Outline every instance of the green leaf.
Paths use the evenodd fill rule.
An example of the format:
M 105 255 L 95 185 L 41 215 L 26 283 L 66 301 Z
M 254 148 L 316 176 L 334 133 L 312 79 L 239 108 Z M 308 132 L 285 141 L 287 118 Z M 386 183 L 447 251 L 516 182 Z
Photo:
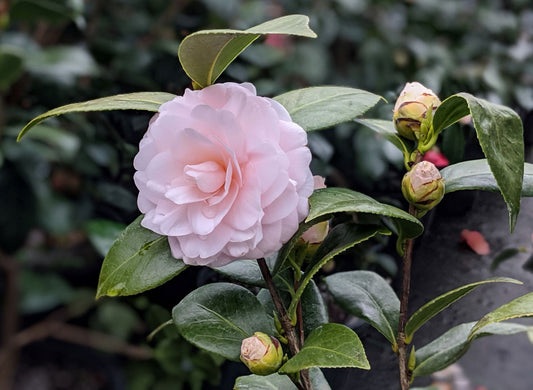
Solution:
M 23 72 L 23 60 L 21 55 L 14 50 L 10 50 L 5 47 L 0 47 L 0 91 L 7 91 L 12 84 L 17 81 Z
M 463 190 L 483 190 L 488 191 L 501 192 L 492 173 L 486 159 L 476 160 L 466 161 L 451 165 L 442 169 L 441 174 L 445 183 L 445 193 Z M 524 163 L 524 172 L 521 197 L 529 197 L 533 196 L 533 164 L 528 163 Z
M 366 91 L 347 87 L 329 86 L 322 86 L 299 89 L 285 93 L 273 98 L 287 109 L 293 121 L 297 123 L 307 131 L 311 131 L 331 127 L 340 123 L 350 121 L 363 114 L 371 108 L 375 106 L 382 97 Z
M 242 340 L 253 335 L 254 332 L 263 332 L 270 335 L 274 334 L 273 320 L 267 315 L 258 299 L 249 291 L 243 287 L 227 283 L 215 283 L 200 287 L 189 294 L 174 308 L 172 313 L 173 319 L 181 335 L 190 342 L 200 348 L 217 354 L 234 361 L 239 361 L 240 351 Z
M 397 147 L 404 155 L 410 155 L 414 147 L 411 142 L 404 138 L 400 137 L 395 129 L 394 124 L 391 120 L 373 119 L 358 119 L 354 121 L 367 127 L 377 133 Z
M 88 221 L 85 226 L 85 230 L 90 241 L 93 246 L 101 256 L 105 257 L 115 241 L 126 227 L 124 224 L 110 220 L 96 219 Z
M 325 280 L 327 287 L 337 303 L 347 312 L 364 320 L 385 336 L 392 345 L 396 346 L 396 337 L 398 330 L 398 326 L 400 306 L 399 300 L 389 283 L 376 273 L 368 271 L 352 271 L 339 273 L 326 277 Z
M 443 369 L 455 362 L 466 353 L 470 346 L 472 341 L 477 338 L 492 335 L 512 335 L 518 333 L 531 331 L 533 328 L 524 325 L 511 323 L 498 323 L 489 325 L 480 332 L 476 332 L 470 339 L 469 335 L 475 323 L 473 322 L 459 325 L 451 329 L 427 345 L 421 348 L 416 351 L 416 365 L 412 375 L 415 377 L 429 375 L 435 372 Z
M 391 219 L 391 221 L 398 230 L 399 240 L 417 237 L 423 232 L 423 226 L 419 220 L 404 211 L 392 206 L 381 203 L 363 194 L 348 189 L 342 188 L 329 187 L 324 189 L 315 190 L 309 199 L 310 205 L 310 211 L 305 222 L 308 222 L 325 215 L 342 212 L 368 213 L 369 214 L 380 215 Z
M 159 92 L 138 92 L 136 93 L 124 94 L 111 96 L 83 102 L 70 104 L 53 109 L 32 119 L 20 132 L 17 139 L 18 141 L 34 126 L 46 119 L 52 117 L 75 112 L 103 111 L 112 110 L 143 110 L 157 112 L 161 104 L 173 99 L 175 95 L 169 93 Z
M 213 268 L 213 270 L 232 280 L 249 285 L 266 288 L 266 285 L 262 276 L 257 260 L 237 260 L 239 261 L 234 261 L 224 266 Z M 272 268 L 273 259 L 269 257 L 266 261 L 270 268 Z
M 306 336 L 319 326 L 329 322 L 327 307 L 318 288 L 312 279 L 307 285 L 301 297 L 301 301 L 304 333 Z M 265 310 L 268 314 L 274 312 L 275 308 L 268 290 L 263 289 L 258 293 L 257 297 L 264 307 Z M 285 305 L 289 305 L 291 301 L 291 295 L 288 293 L 286 288 L 280 288 L 281 297 Z M 278 274 L 273 281 L 277 282 L 276 278 L 279 277 Z
M 434 131 L 437 134 L 466 115 L 471 115 L 479 142 L 509 210 L 511 232 L 513 230 L 520 207 L 520 196 L 522 188 L 524 156 L 523 127 L 519 116 L 510 108 L 492 103 L 465 93 L 461 93 L 452 96 L 443 101 L 436 111 L 433 120 Z
M 522 252 L 523 252 L 527 251 L 523 248 L 507 248 L 500 252 L 492 262 L 490 268 L 491 272 L 497 269 L 501 263 L 513 257 Z
M 475 324 L 470 333 L 469 338 L 470 339 L 483 328 L 491 324 L 511 319 L 525 317 L 533 317 L 533 292 L 517 298 L 510 302 L 501 306 L 495 310 L 486 315 Z
M 212 30 L 202 30 L 189 35 L 181 42 L 178 52 L 178 56 L 183 69 L 192 80 L 202 88 L 213 84 L 220 75 L 235 58 L 247 47 L 262 35 L 271 34 L 287 34 L 315 38 L 316 34 L 308 27 L 309 17 L 302 15 L 288 15 L 274 19 L 245 30 L 232 30 L 228 29 Z
M 366 357 L 364 349 L 356 333 L 349 328 L 341 324 L 329 323 L 315 329 L 307 338 L 300 352 L 295 355 L 290 359 L 279 369 L 278 373 L 295 373 L 308 368 L 315 367 L 335 368 L 350 367 L 365 369 L 370 369 L 369 363 Z
M 96 298 L 103 296 L 132 295 L 157 287 L 182 272 L 186 267 L 182 260 L 172 258 L 167 237 L 159 235 L 139 225 L 144 216 L 140 216 L 125 229 L 112 246 L 104 260 L 101 268 L 97 291 Z
M 293 317 L 295 313 L 298 302 L 305 288 L 314 275 L 329 261 L 336 255 L 357 244 L 369 239 L 379 233 L 384 234 L 391 233 L 386 229 L 376 225 L 360 225 L 353 223 L 347 223 L 335 226 L 327 236 L 315 253 L 305 271 L 299 286 L 288 310 L 289 316 Z
M 507 283 L 522 284 L 522 282 L 511 278 L 497 277 L 465 285 L 441 295 L 427 303 L 415 312 L 409 319 L 405 328 L 406 340 L 407 344 L 411 342 L 413 334 L 424 324 L 436 315 L 449 306 L 479 286 L 488 283 Z
M 289 378 L 287 375 L 280 375 L 276 373 L 266 376 L 250 375 L 237 378 L 234 388 L 234 390 L 297 390 L 297 388 Z M 328 383 L 321 370 L 316 367 L 309 368 L 309 377 L 314 390 L 332 390 Z

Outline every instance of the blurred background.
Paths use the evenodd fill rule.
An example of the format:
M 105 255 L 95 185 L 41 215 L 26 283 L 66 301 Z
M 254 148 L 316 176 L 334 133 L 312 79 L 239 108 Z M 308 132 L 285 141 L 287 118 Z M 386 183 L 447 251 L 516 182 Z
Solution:
M 261 95 L 272 96 L 297 88 L 325 84 L 357 87 L 382 95 L 390 102 L 380 104 L 367 116 L 390 119 L 394 102 L 406 81 L 419 81 L 444 98 L 461 90 L 514 108 L 524 120 L 526 141 L 532 140 L 533 102 L 533 8 L 530 0 L 263 0 L 0 0 L 0 288 L 2 344 L 0 350 L 0 389 L 158 389 L 231 389 L 235 376 L 247 374 L 243 368 L 192 347 L 169 326 L 149 343 L 145 336 L 170 317 L 170 310 L 182 297 L 197 286 L 221 278 L 209 269 L 188 269 L 178 279 L 141 296 L 94 300 L 101 261 L 118 233 L 138 215 L 132 160 L 152 114 L 134 111 L 94 113 L 50 119 L 31 131 L 20 144 L 15 141 L 19 130 L 34 117 L 57 106 L 120 93 L 140 91 L 163 91 L 180 94 L 191 84 L 177 60 L 178 43 L 190 32 L 211 28 L 244 29 L 285 14 L 299 13 L 308 15 L 318 39 L 271 36 L 252 44 L 225 72 L 219 81 L 252 81 Z M 309 135 L 314 173 L 326 176 L 329 186 L 344 186 L 375 196 L 380 200 L 402 206 L 398 190 L 403 172 L 402 156 L 391 144 L 353 122 Z M 357 268 L 372 269 L 395 280 L 398 265 L 388 240 L 377 240 L 356 249 L 334 263 L 336 269 Z M 468 121 L 446 131 L 438 148 L 450 163 L 482 156 Z M 474 200 L 468 196 L 445 207 L 461 216 Z M 332 320 L 346 320 L 332 308 Z

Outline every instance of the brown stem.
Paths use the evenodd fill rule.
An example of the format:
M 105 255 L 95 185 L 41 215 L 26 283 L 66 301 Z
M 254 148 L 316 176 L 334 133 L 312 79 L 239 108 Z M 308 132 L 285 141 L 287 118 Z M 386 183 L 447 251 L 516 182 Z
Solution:
M 408 317 L 408 304 L 410 289 L 411 270 L 414 239 L 407 240 L 403 257 L 402 272 L 402 290 L 400 300 L 399 328 L 398 331 L 398 346 L 399 368 L 401 390 L 409 390 L 410 385 L 411 373 L 409 372 L 407 350 L 405 340 L 405 328 Z M 409 207 L 409 214 L 416 217 L 418 213 L 416 208 L 411 204 Z M 413 165 L 419 163 L 422 159 L 422 155 L 418 150 Z
M 290 351 L 293 356 L 298 353 L 300 349 L 294 326 L 291 323 L 285 307 L 275 286 L 267 264 L 264 258 L 260 258 L 258 262 L 261 272 L 271 296 L 275 307 L 278 314 L 281 325 L 285 332 L 285 336 L 288 342 Z M 303 387 L 302 390 L 312 390 L 312 388 L 307 370 L 303 370 L 300 374 Z
M 18 266 L 15 258 L 0 252 L 0 265 L 3 269 L 5 276 L 5 297 L 3 315 L 1 345 L 1 352 L 0 356 L 5 359 L 0 360 L 0 389 L 11 389 L 18 362 L 18 349 L 14 348 L 13 343 L 13 339 L 18 327 L 18 299 L 19 295 L 18 276 Z

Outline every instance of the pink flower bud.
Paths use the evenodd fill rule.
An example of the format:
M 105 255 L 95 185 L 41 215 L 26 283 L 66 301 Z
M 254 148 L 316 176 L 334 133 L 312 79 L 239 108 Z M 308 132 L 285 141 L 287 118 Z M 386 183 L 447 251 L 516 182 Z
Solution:
M 243 363 L 249 368 L 251 372 L 257 375 L 269 375 L 277 371 L 283 362 L 283 351 L 280 342 L 275 338 L 261 332 L 255 332 L 253 336 L 243 340 L 241 346 L 241 353 L 240 358 Z
M 437 96 L 429 89 L 417 82 L 407 83 L 396 102 L 393 112 L 393 119 L 397 132 L 404 137 L 412 140 L 419 139 L 417 135 L 421 130 L 422 121 L 427 117 L 428 110 L 435 111 L 441 102 Z
M 414 166 L 411 171 L 406 173 L 402 181 L 402 192 L 407 201 L 415 206 L 418 210 L 429 210 L 436 206 L 442 199 L 444 195 L 444 183 L 438 169 L 431 162 L 423 161 Z

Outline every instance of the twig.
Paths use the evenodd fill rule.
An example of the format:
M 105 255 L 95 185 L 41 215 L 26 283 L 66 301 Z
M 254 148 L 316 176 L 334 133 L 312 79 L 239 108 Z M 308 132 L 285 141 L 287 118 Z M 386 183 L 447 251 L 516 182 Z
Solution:
M 6 285 L 5 290 L 5 297 L 3 315 L 1 344 L 0 365 L 0 389 L 7 389 L 11 388 L 18 363 L 18 352 L 12 348 L 13 338 L 17 330 L 18 324 L 18 298 L 19 294 L 18 283 L 18 266 L 16 260 L 10 256 L 4 254 L 0 251 L 0 265 L 4 272 Z
M 280 322 L 285 332 L 291 354 L 294 355 L 300 351 L 298 339 L 296 335 L 295 330 L 288 317 L 287 312 L 279 294 L 275 286 L 267 264 L 264 258 L 260 258 L 258 262 L 263 278 L 266 283 L 274 304 L 279 316 Z M 300 374 L 303 387 L 302 390 L 312 390 L 312 388 L 307 370 L 303 370 Z
M 411 270 L 414 239 L 407 240 L 403 258 L 402 271 L 402 290 L 400 300 L 399 328 L 398 331 L 398 352 L 399 362 L 400 384 L 402 390 L 409 390 L 410 384 L 410 374 L 408 366 L 408 360 L 405 339 L 405 328 L 408 316 L 408 304 L 410 289 Z M 409 214 L 416 217 L 418 213 L 416 208 L 411 204 L 409 207 Z M 417 151 L 414 164 L 420 163 L 423 154 Z

